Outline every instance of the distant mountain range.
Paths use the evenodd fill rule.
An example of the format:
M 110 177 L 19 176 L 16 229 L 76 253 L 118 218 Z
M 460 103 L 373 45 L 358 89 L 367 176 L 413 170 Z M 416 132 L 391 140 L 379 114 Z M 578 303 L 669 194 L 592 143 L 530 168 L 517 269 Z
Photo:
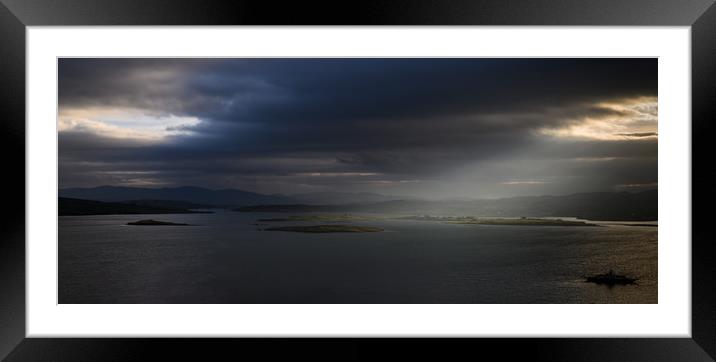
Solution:
M 129 202 L 137 204 L 190 208 L 217 207 L 233 207 L 251 205 L 297 204 L 296 203 L 333 205 L 338 204 L 369 203 L 403 199 L 402 197 L 390 196 L 380 194 L 363 192 L 359 193 L 335 192 L 317 192 L 288 195 L 267 195 L 234 189 L 213 190 L 199 187 L 147 188 L 108 186 L 89 188 L 67 188 L 59 190 L 59 196 L 63 197 L 110 202 Z M 176 206 L 165 201 L 176 201 Z
M 168 214 L 191 213 L 198 213 L 198 211 L 193 211 L 186 208 L 176 207 L 168 207 L 152 205 L 143 205 L 127 203 L 104 202 L 88 200 L 59 197 L 58 202 L 58 212 L 59 216 L 96 215 L 127 214 Z
M 108 186 L 101 186 L 92 188 L 68 188 L 59 190 L 59 196 L 62 197 L 109 202 L 120 202 L 131 201 L 138 202 L 154 200 L 177 201 L 207 206 L 237 206 L 248 205 L 293 203 L 297 201 L 285 196 L 277 195 L 265 195 L 241 190 L 231 189 L 214 190 L 197 187 L 147 188 Z
M 370 193 L 348 193 L 332 192 L 286 195 L 266 195 L 234 189 L 213 190 L 199 187 L 147 188 L 102 186 L 91 188 L 72 188 L 59 190 L 59 197 L 128 204 L 137 206 L 186 210 L 211 207 L 231 207 L 238 211 L 293 212 L 364 212 L 410 214 L 493 216 L 518 217 L 577 217 L 594 220 L 656 220 L 658 216 L 658 191 L 654 190 L 635 193 L 623 192 L 607 192 L 583 193 L 560 196 L 536 196 L 472 200 L 452 200 L 434 201 L 415 199 L 402 199 L 397 197 Z

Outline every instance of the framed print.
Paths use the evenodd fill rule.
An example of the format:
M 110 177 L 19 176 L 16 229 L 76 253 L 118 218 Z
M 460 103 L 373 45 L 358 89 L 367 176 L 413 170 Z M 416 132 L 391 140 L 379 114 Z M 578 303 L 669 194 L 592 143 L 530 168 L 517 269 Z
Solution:
M 704 225 L 710 200 L 707 139 L 712 128 L 716 15 L 712 1 L 595 3 L 578 1 L 555 4 L 548 2 L 367 3 L 338 8 L 331 4 L 303 3 L 278 7 L 250 1 L 205 5 L 181 2 L 2 1 L 2 73 L 7 196 L 12 212 L 3 220 L 3 291 L 0 351 L 8 360 L 165 359 L 170 349 L 183 358 L 220 359 L 235 349 L 279 359 L 299 353 L 330 359 L 444 357 L 479 348 L 539 360 L 712 360 L 716 345 L 711 255 L 714 249 Z M 296 337 L 333 337 L 323 341 Z

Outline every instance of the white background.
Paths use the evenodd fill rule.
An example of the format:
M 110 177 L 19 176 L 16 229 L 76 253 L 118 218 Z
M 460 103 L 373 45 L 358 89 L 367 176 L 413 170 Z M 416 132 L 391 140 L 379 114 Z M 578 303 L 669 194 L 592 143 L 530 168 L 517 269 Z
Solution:
M 429 336 L 650 336 L 689 337 L 691 333 L 690 222 L 690 27 L 390 27 L 301 27 L 163 27 L 29 27 L 27 35 L 27 337 L 62 336 Z M 539 304 L 521 305 L 508 304 L 358 305 L 57 305 L 57 117 L 57 56 L 118 57 L 317 57 L 391 56 L 440 57 L 659 57 L 659 243 L 658 304 L 644 305 Z

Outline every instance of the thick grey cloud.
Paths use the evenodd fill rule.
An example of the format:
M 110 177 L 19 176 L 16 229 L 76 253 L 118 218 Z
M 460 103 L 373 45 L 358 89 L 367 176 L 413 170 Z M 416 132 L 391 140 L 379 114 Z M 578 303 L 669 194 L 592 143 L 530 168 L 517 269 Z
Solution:
M 645 59 L 366 59 L 59 59 L 59 112 L 97 108 L 130 110 L 152 117 L 191 117 L 199 122 L 166 125 L 162 141 L 114 137 L 96 130 L 77 127 L 60 131 L 60 187 L 106 184 L 160 184 L 247 188 L 264 192 L 278 192 L 327 190 L 391 192 L 421 196 L 459 184 L 453 196 L 496 196 L 531 193 L 553 193 L 613 189 L 621 185 L 656 183 L 656 131 L 637 128 L 612 133 L 621 139 L 575 139 L 546 136 L 543 129 L 568 129 L 589 120 L 606 121 L 632 118 L 630 128 L 648 124 L 657 112 L 638 104 L 630 108 L 609 106 L 644 97 L 657 97 L 657 60 Z

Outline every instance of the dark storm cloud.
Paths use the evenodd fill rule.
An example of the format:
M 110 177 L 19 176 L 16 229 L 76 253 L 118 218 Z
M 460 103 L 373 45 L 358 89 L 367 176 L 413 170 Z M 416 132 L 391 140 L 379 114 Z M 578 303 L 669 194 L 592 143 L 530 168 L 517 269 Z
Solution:
M 656 61 L 652 59 L 612 60 L 606 59 L 302 59 L 176 60 L 165 59 L 60 59 L 60 106 L 113 105 L 132 105 L 156 110 L 190 114 L 206 120 L 236 123 L 254 123 L 266 127 L 266 121 L 282 125 L 346 123 L 346 121 L 387 120 L 440 117 L 469 114 L 527 110 L 542 107 L 638 95 L 656 95 Z
M 621 157 L 645 159 L 656 155 L 655 146 L 628 141 L 550 142 L 534 134 L 541 129 L 564 127 L 585 118 L 606 119 L 630 116 L 627 111 L 598 105 L 629 98 L 657 96 L 657 63 L 655 59 L 60 59 L 59 64 L 59 90 L 60 110 L 100 107 L 138 109 L 147 114 L 195 117 L 201 122 L 166 126 L 165 131 L 180 132 L 156 143 L 113 138 L 77 130 L 60 132 L 61 180 L 62 184 L 96 184 L 98 180 L 80 175 L 124 170 L 128 172 L 152 172 L 151 178 L 172 184 L 189 183 L 215 185 L 242 178 L 267 178 L 309 181 L 317 184 L 428 179 L 468 164 L 491 160 L 561 157 Z M 379 175 L 319 178 L 299 176 L 310 172 L 339 173 L 371 173 Z M 619 135 L 636 140 L 646 137 L 648 132 L 630 132 Z

